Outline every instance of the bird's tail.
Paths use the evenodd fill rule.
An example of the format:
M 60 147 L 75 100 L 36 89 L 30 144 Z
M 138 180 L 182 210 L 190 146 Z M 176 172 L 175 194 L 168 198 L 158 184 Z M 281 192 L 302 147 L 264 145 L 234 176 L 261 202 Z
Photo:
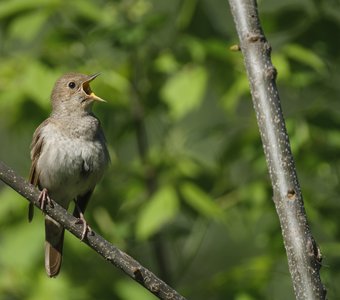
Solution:
M 45 268 L 46 272 L 49 277 L 53 277 L 57 276 L 60 270 L 61 265 L 62 261 L 62 255 L 64 236 L 64 228 L 59 223 L 55 221 L 51 218 L 45 215 Z

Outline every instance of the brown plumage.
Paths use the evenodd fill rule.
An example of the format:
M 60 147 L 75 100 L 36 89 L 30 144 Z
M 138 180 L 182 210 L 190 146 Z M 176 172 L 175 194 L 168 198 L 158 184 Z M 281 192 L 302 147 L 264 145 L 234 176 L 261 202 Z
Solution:
M 85 226 L 87 226 L 82 216 L 95 186 L 102 176 L 109 162 L 109 156 L 106 146 L 105 138 L 98 119 L 92 114 L 92 105 L 94 101 L 103 101 L 92 92 L 89 84 L 98 74 L 90 76 L 76 73 L 69 73 L 61 77 L 56 83 L 52 92 L 52 114 L 35 131 L 31 146 L 31 157 L 32 163 L 29 178 L 30 182 L 38 187 L 41 191 L 41 202 L 50 197 L 67 209 L 71 200 L 76 200 L 76 206 L 73 215 L 83 220 Z M 48 277 L 55 277 L 59 273 L 61 265 L 64 235 L 64 228 L 48 216 L 45 216 L 45 267 Z M 33 205 L 30 205 L 28 217 L 30 222 L 33 217 Z

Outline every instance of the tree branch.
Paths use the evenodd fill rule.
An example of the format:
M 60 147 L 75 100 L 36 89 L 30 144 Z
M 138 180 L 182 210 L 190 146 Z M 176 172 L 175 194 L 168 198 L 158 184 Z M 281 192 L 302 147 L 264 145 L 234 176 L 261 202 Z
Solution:
M 291 275 L 295 293 L 297 299 L 325 299 L 326 291 L 321 281 L 319 273 L 321 265 L 321 253 L 312 235 L 309 227 L 293 158 L 282 112 L 278 91 L 276 85 L 276 70 L 272 64 L 270 56 L 271 48 L 264 35 L 258 15 L 256 0 L 229 0 L 229 2 L 240 41 L 240 45 L 244 58 L 252 95 L 253 102 L 273 189 L 273 198 L 280 222 Z
M 173 289 L 134 259 L 110 243 L 102 237 L 93 231 L 92 234 L 88 234 L 83 241 L 85 243 L 113 265 L 120 269 L 129 276 L 147 289 L 160 299 L 175 300 L 184 300 L 186 299 Z M 40 209 L 40 205 L 38 201 L 39 191 L 11 169 L 0 161 L 0 179 Z M 45 213 L 61 224 L 70 232 L 79 239 L 81 239 L 83 226 L 76 223 L 76 219 L 62 207 L 52 200 L 52 205 L 47 205 L 43 213 Z

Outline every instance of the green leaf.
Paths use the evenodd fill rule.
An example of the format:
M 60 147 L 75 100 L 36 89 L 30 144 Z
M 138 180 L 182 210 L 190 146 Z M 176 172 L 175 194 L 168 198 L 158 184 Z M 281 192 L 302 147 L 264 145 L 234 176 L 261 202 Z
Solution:
M 322 73 L 325 71 L 325 65 L 322 59 L 313 52 L 312 50 L 308 49 L 296 44 L 288 44 L 284 49 L 284 51 L 287 55 L 289 57 L 316 70 L 317 72 Z
M 222 210 L 211 197 L 211 196 L 198 187 L 198 186 L 188 182 L 181 185 L 180 189 L 183 195 L 185 201 L 195 210 L 206 217 L 210 217 L 221 220 L 224 215 Z
M 189 26 L 192 19 L 197 5 L 197 1 L 195 0 L 185 0 L 187 1 L 182 1 L 181 9 L 179 11 L 176 23 L 177 23 L 177 26 L 181 29 L 187 28 L 187 26 Z
M 160 72 L 165 73 L 171 73 L 177 71 L 179 67 L 179 64 L 176 59 L 172 53 L 168 51 L 164 51 L 158 56 L 154 63 L 155 68 Z
M 8 188 L 5 188 L 0 191 L 0 225 L 8 223 L 6 222 L 10 222 L 13 217 L 16 216 L 16 217 L 21 214 L 23 209 L 27 209 L 28 205 L 28 204 L 23 202 L 21 198 L 22 198 L 19 194 Z
M 196 62 L 204 62 L 206 55 L 205 48 L 202 43 L 201 40 L 193 37 L 192 36 L 184 35 L 181 40 L 181 42 L 186 49 L 187 47 L 187 49 L 191 56 L 193 61 Z
M 142 300 L 153 300 L 156 298 L 145 289 L 135 282 L 126 278 L 115 283 L 115 288 L 118 294 L 120 299 L 123 300 L 137 299 Z
M 249 93 L 249 83 L 247 78 L 244 74 L 244 76 L 241 76 L 234 81 L 232 85 L 228 87 L 227 91 L 225 93 L 222 97 L 222 102 L 226 110 L 231 113 L 234 113 L 238 103 L 241 97 L 242 96 Z
M 40 9 L 46 6 L 50 7 L 61 2 L 58 0 L 51 1 L 39 0 L 9 0 L 7 1 L 1 1 L 0 6 L 0 19 L 19 14 L 20 13 L 29 10 L 38 8 Z
M 67 300 L 73 300 L 90 299 L 88 298 L 90 288 L 85 286 L 74 286 L 67 276 L 59 276 L 57 280 L 47 280 L 46 275 L 43 271 L 38 274 L 40 275 L 35 278 L 36 285 L 35 289 L 32 289 L 31 296 L 29 299 L 33 299 L 40 300 L 46 299 L 46 295 L 50 295 L 48 297 L 49 300 L 56 300 L 60 299 Z
M 291 75 L 290 66 L 289 62 L 286 56 L 281 53 L 278 54 L 273 52 L 272 59 L 273 64 L 278 71 L 278 80 L 287 80 L 289 79 Z
M 26 42 L 34 39 L 43 28 L 46 21 L 49 16 L 48 11 L 41 10 L 37 10 L 15 19 L 11 26 L 10 30 L 10 34 L 12 38 L 18 39 Z
M 60 75 L 47 68 L 41 63 L 36 62 L 28 65 L 26 69 L 22 71 L 21 86 L 22 90 L 33 99 L 37 101 L 42 107 L 48 108 L 50 107 L 50 103 L 49 99 L 53 85 L 56 80 Z
M 187 66 L 178 72 L 169 79 L 164 86 L 161 91 L 161 96 L 165 102 L 169 105 L 170 113 L 174 119 L 180 119 L 188 113 L 192 111 L 200 105 L 202 101 L 206 87 L 207 81 L 207 75 L 206 71 L 203 67 L 197 66 Z
M 73 1 L 69 4 L 72 5 L 72 9 L 77 13 L 77 15 L 81 16 L 86 19 L 98 22 L 102 21 L 101 20 L 101 16 L 103 11 L 102 7 L 98 6 L 97 3 L 90 1 Z
M 123 94 L 126 93 L 128 93 L 130 86 L 128 80 L 123 76 L 119 73 L 113 70 L 111 70 L 105 72 L 105 78 L 104 75 L 102 80 L 105 81 L 106 84 Z
M 162 226 L 173 218 L 176 214 L 179 208 L 178 199 L 176 192 L 173 187 L 169 186 L 164 186 L 158 191 L 152 197 L 141 212 L 138 218 L 137 223 L 136 234 L 139 239 L 146 239 L 159 230 Z

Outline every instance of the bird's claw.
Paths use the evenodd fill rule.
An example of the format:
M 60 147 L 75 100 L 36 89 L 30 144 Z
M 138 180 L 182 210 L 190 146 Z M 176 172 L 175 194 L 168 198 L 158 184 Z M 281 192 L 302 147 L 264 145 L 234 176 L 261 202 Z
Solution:
M 91 228 L 87 223 L 82 213 L 79 218 L 77 220 L 75 224 L 83 224 L 83 230 L 81 236 L 81 240 L 82 242 L 87 234 L 92 234 L 92 232 L 93 232 Z
M 41 210 L 45 210 L 46 206 L 46 204 L 48 204 L 52 207 L 54 207 L 53 203 L 52 203 L 51 199 L 48 194 L 48 190 L 46 188 L 42 188 L 44 189 L 40 192 L 40 194 L 38 198 L 38 202 L 39 200 Z

